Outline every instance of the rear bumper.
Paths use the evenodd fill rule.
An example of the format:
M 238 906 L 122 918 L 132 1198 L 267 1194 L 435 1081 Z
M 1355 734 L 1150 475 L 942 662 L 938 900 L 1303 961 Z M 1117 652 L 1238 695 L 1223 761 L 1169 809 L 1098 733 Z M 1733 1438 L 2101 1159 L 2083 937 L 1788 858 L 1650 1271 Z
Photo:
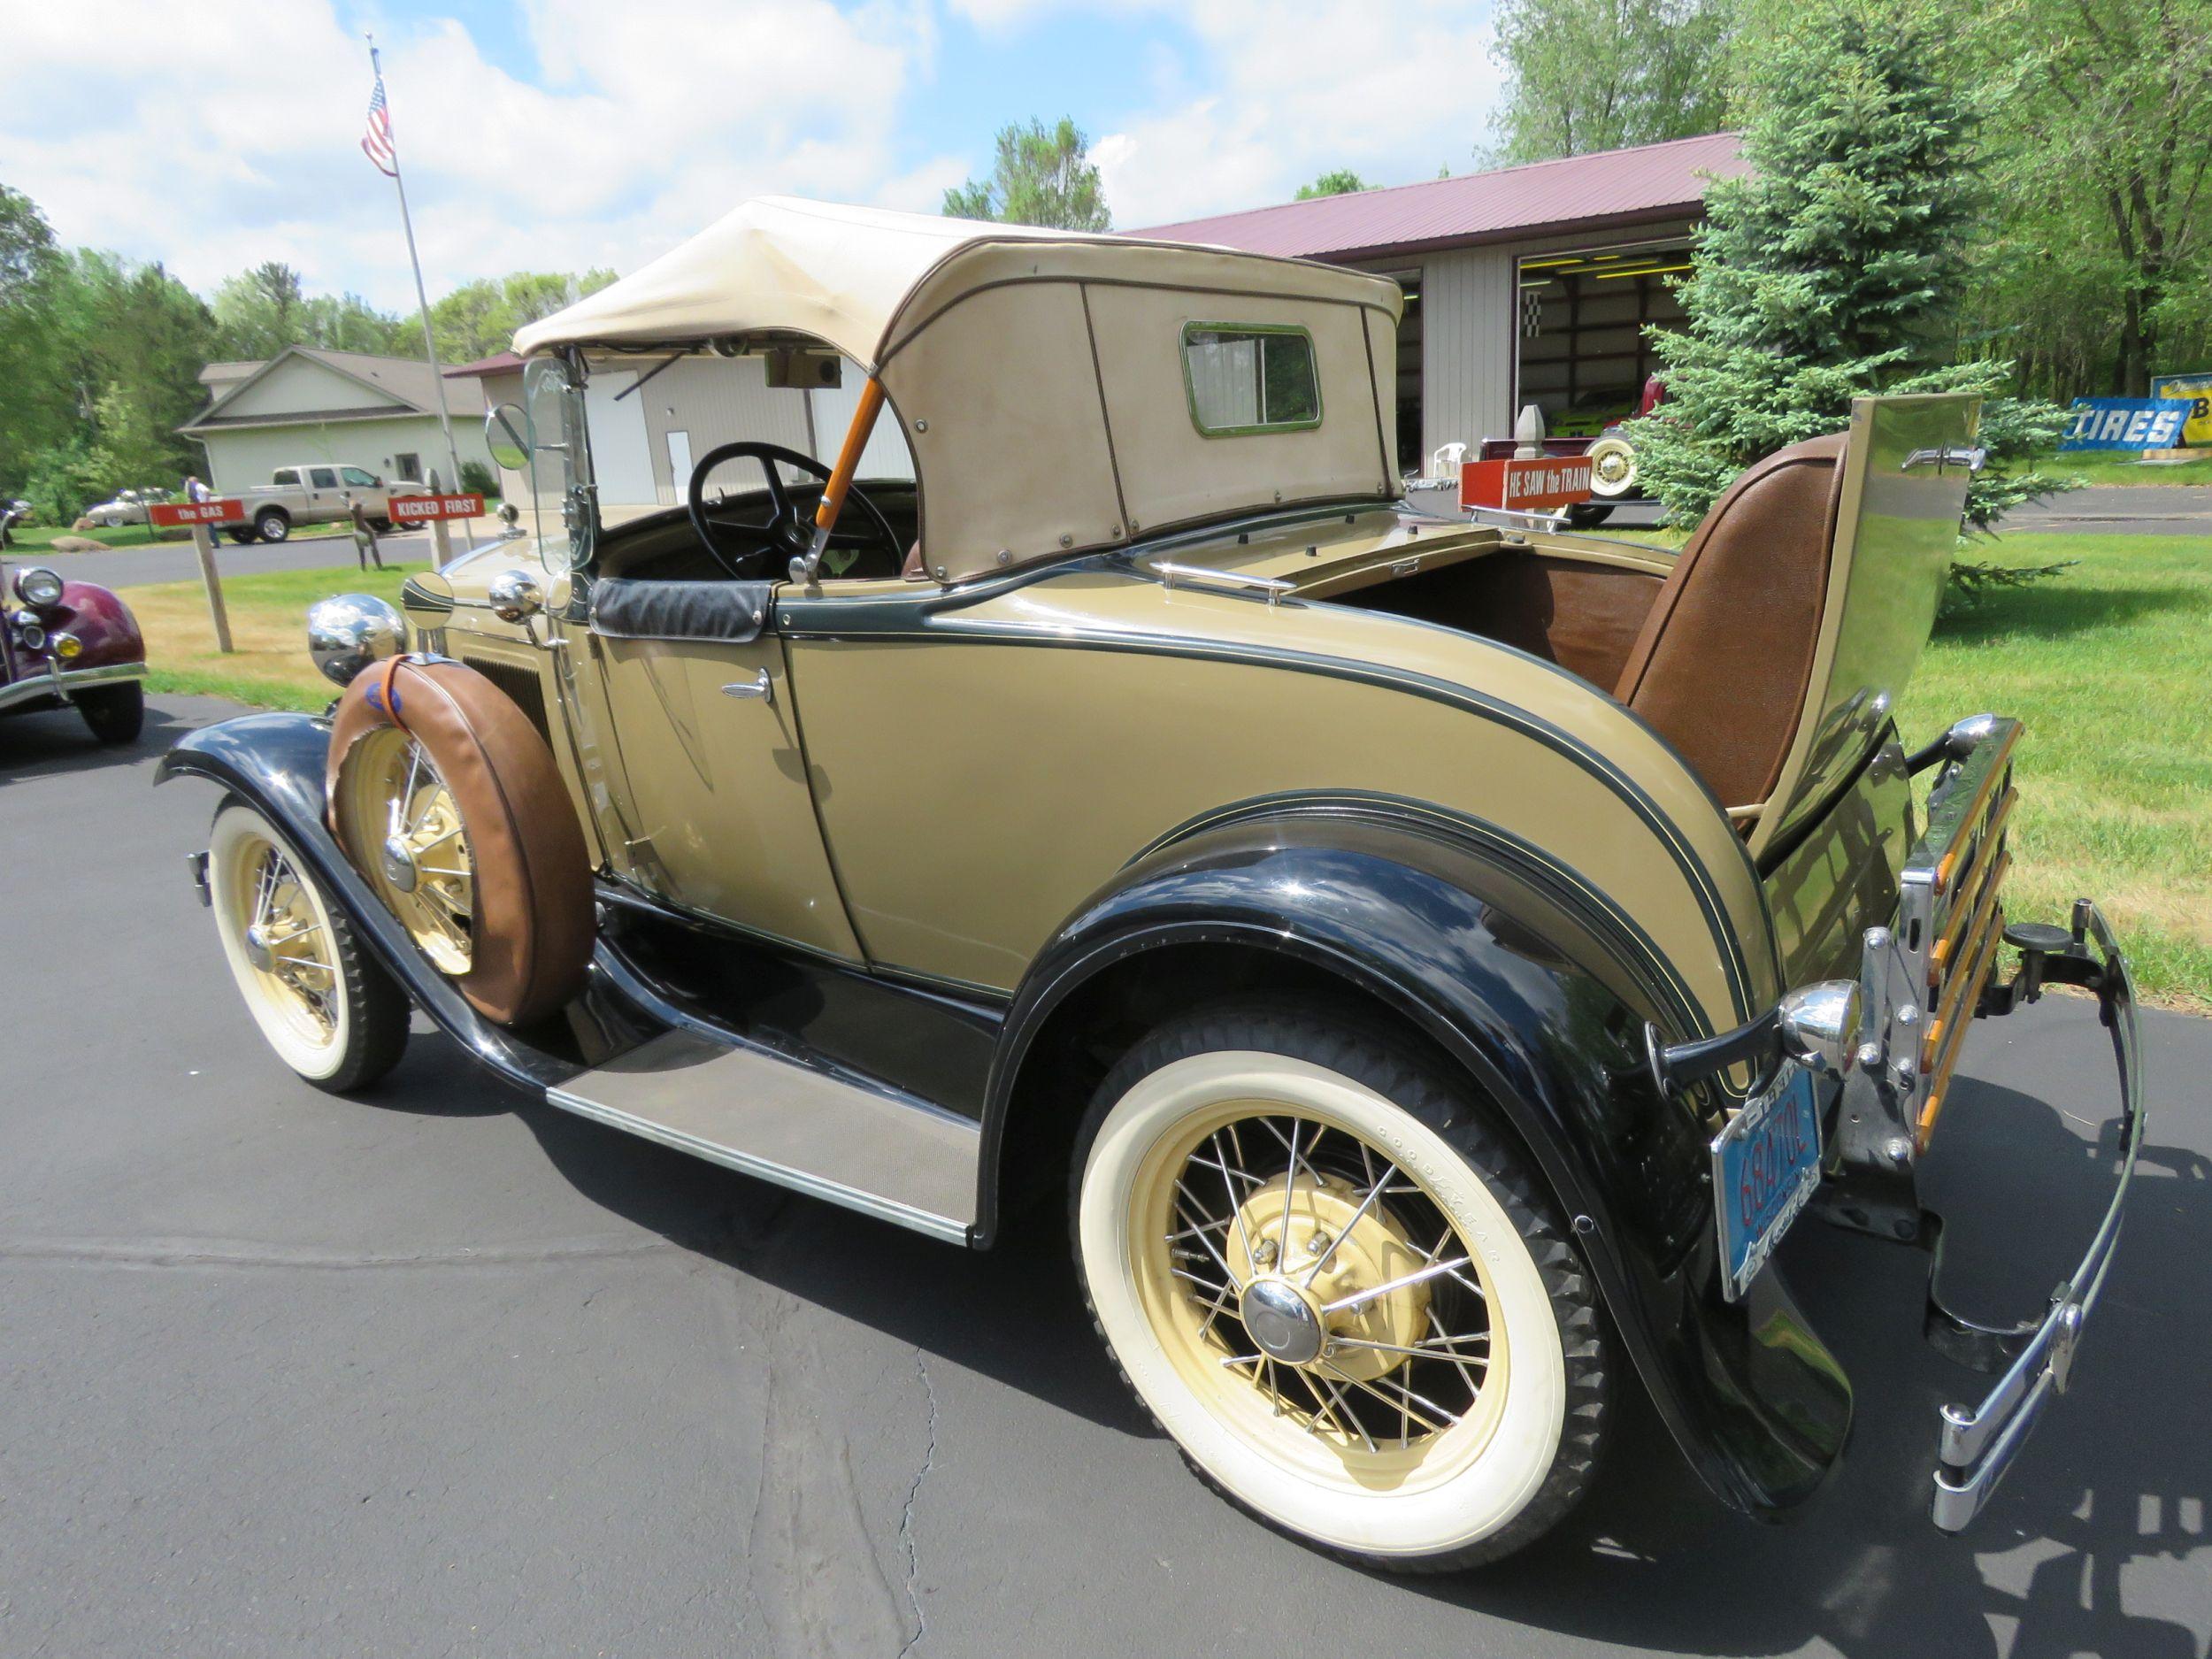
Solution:
M 1856 1063 L 1839 1102 L 1820 1208 L 1832 1220 L 1932 1248 L 1924 1333 L 1945 1356 L 1999 1379 L 1979 1403 L 1943 1408 L 1931 1518 L 1941 1531 L 1958 1532 L 1982 1509 L 2053 1398 L 2065 1390 L 2073 1357 L 2112 1262 L 2144 1128 L 2136 1000 L 2125 957 L 2094 902 L 2077 901 L 2069 927 L 2007 925 L 2002 899 L 2012 806 L 2011 757 L 2021 731 L 2016 721 L 1978 716 L 1914 759 L 1916 772 L 1941 764 L 1928 803 L 1924 833 L 1900 873 L 1898 911 L 1891 926 L 1868 930 L 1860 979 L 1864 1011 Z M 1937 1129 L 1969 1027 L 1979 1018 L 2007 1016 L 2055 982 L 2093 991 L 2113 1045 L 2119 1076 L 2118 1172 L 2110 1203 L 2077 1268 L 2034 1313 L 2015 1325 L 1988 1325 L 1954 1313 L 1942 1301 L 1942 1227 L 1919 1203 L 1916 1168 Z M 2008 981 L 1994 978 L 2001 945 L 2019 952 L 2019 968 Z
M 2065 1393 L 2076 1350 L 2101 1293 L 2115 1255 L 2145 1125 L 2135 996 L 2125 958 L 2096 905 L 2083 900 L 2076 905 L 2072 936 L 2065 954 L 2024 968 L 2030 997 L 2040 987 L 2032 976 L 2078 984 L 2095 991 L 2115 1050 L 2120 1084 L 2116 1180 L 2108 1206 L 2078 1267 L 2053 1290 L 2046 1309 L 2013 1327 L 1992 1327 L 1964 1319 L 1943 1307 L 1938 1296 L 1941 1248 L 1932 1264 L 1926 1330 L 1931 1342 L 1954 1357 L 1985 1370 L 2003 1365 L 2001 1377 L 1978 1404 L 1944 1406 L 1931 1517 L 1940 1531 L 1959 1532 L 1979 1513 L 2055 1396 Z M 1993 995 L 1990 1013 L 2008 1012 L 2023 982 L 2017 979 Z

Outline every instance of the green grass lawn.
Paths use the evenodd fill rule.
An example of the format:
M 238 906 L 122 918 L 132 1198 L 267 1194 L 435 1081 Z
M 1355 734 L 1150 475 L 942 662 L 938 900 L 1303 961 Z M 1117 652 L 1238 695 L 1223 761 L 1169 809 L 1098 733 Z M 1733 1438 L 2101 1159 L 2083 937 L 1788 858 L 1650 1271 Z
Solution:
M 2170 464 L 2147 464 L 2114 453 L 2080 452 L 2053 456 L 2037 463 L 2044 471 L 2062 476 L 2069 474 L 2081 478 L 2090 486 L 2124 485 L 2212 485 L 2212 458 Z
M 2079 561 L 2060 576 L 1987 598 L 1978 608 L 1940 623 L 1897 715 L 1909 745 L 1929 740 L 1958 717 L 1987 710 L 2021 717 L 2027 727 L 2016 766 L 2022 796 L 2013 819 L 2015 859 L 2007 909 L 2015 918 L 2061 920 L 2075 895 L 2099 898 L 2131 952 L 2144 995 L 2169 1005 L 2212 1011 L 2212 538 L 2014 534 L 1978 557 L 2025 565 Z M 334 694 L 305 657 L 303 618 L 307 604 L 338 591 L 365 591 L 396 602 L 403 576 L 416 565 L 363 575 L 350 567 L 236 577 L 225 584 L 238 653 L 215 654 L 204 597 L 196 582 L 132 589 L 128 597 L 147 631 L 155 689 L 217 695 L 271 707 L 319 711 Z
M 362 572 L 353 566 L 272 572 L 227 578 L 222 585 L 235 650 L 228 655 L 217 652 L 204 592 L 197 581 L 133 588 L 126 595 L 147 637 L 150 689 L 221 697 L 265 707 L 318 713 L 337 691 L 314 667 L 305 650 L 305 609 L 318 600 L 342 592 L 369 593 L 396 604 L 403 576 L 428 568 L 419 563 Z
M 2027 566 L 2077 558 L 2077 567 L 2026 588 L 2000 593 L 1939 625 L 1897 715 L 1909 745 L 1927 741 L 1958 717 L 1985 710 L 2020 717 L 2026 728 L 2015 768 L 2021 797 L 2013 819 L 2015 866 L 2008 884 L 2007 913 L 2016 919 L 2061 920 L 2074 896 L 2097 897 L 2130 951 L 2143 995 L 2167 1004 L 2212 1012 L 2212 538 L 2070 534 L 2007 534 L 1985 558 Z

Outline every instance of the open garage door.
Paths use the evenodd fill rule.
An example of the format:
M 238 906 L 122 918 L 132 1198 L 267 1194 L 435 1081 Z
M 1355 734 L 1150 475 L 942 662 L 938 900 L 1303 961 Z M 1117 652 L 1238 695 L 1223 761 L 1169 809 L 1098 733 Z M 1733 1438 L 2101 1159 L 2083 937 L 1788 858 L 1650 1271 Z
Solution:
M 1533 402 L 1543 411 L 1549 436 L 1594 436 L 1610 422 L 1634 413 L 1645 381 L 1656 367 L 1645 331 L 1652 325 L 1678 328 L 1685 317 L 1673 289 L 1692 267 L 1688 242 L 1679 239 L 1641 245 L 1525 256 L 1517 262 L 1518 323 L 1516 410 Z

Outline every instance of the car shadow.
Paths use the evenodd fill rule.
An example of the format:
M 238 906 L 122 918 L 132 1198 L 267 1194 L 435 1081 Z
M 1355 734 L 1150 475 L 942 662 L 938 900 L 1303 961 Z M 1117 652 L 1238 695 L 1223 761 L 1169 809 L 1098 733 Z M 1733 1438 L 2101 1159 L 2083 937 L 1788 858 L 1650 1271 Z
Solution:
M 48 776 L 85 772 L 157 758 L 197 723 L 180 719 L 150 699 L 141 735 L 129 744 L 108 745 L 95 740 L 82 716 L 73 709 L 0 716 L 0 784 L 34 776 Z
M 1937 625 L 1934 637 L 1949 642 L 1978 643 L 2009 638 L 2057 639 L 2105 626 L 2122 625 L 2158 611 L 2192 606 L 2201 603 L 2193 593 L 2176 588 L 2086 588 L 2067 581 L 2070 572 L 2062 569 L 2033 586 L 1995 590 L 1943 617 Z
M 1809 1319 L 1851 1372 L 1857 1395 L 1854 1434 L 1841 1469 L 1800 1517 L 1766 1527 L 1730 1517 L 1696 1489 L 1640 1394 L 1632 1402 L 1630 1432 L 1585 1508 L 1553 1536 L 1495 1570 L 1414 1586 L 1470 1609 L 1586 1638 L 1697 1655 L 1767 1655 L 1823 1640 L 1853 1659 L 1916 1654 L 2060 1659 L 2080 1654 L 2196 1659 L 2199 1640 L 2186 1624 L 2125 1610 L 2121 1578 L 2139 1562 L 2183 1559 L 2212 1545 L 2204 1526 L 2212 1448 L 2193 1427 L 2212 1349 L 2212 1216 L 2200 1192 L 2212 1171 L 2193 1150 L 2148 1145 L 2143 1152 L 2122 1248 L 2071 1381 L 1974 1527 L 1957 1539 L 1935 1532 L 1926 1515 L 1940 1406 L 1978 1400 L 1991 1382 L 1939 1357 L 1919 1336 L 1927 1259 L 1921 1252 L 1817 1225 L 1799 1228 L 1780 1263 Z M 1962 1312 L 1993 1321 L 2032 1315 L 2078 1262 L 2110 1197 L 2114 1134 L 2093 1146 L 2045 1102 L 2001 1087 L 1956 1083 L 1924 1191 L 1947 1218 L 1946 1298 Z
M 2194 1431 L 2197 1380 L 2212 1372 L 2212 1207 L 2179 1200 L 2212 1180 L 2212 1165 L 2193 1150 L 2147 1147 L 2124 1245 L 2072 1383 L 1982 1517 L 1962 1539 L 1936 1533 L 1926 1517 L 1939 1407 L 1979 1397 L 1989 1384 L 1929 1350 L 1919 1334 L 1928 1258 L 1919 1251 L 1812 1223 L 1795 1230 L 1779 1263 L 1806 1313 L 1851 1373 L 1857 1395 L 1853 1441 L 1833 1480 L 1801 1513 L 1769 1526 L 1728 1513 L 1698 1486 L 1637 1386 L 1617 1393 L 1620 1431 L 1589 1500 L 1551 1536 L 1493 1569 L 1430 1578 L 1373 1575 L 1381 1584 L 1563 1635 L 1690 1655 L 1786 1654 L 1819 1640 L 1855 1659 L 1929 1654 L 2062 1659 L 2076 1654 L 2196 1656 L 2188 1626 L 2124 1609 L 2120 1581 L 2134 1565 L 2203 1550 L 2212 1445 Z M 1057 1214 L 1028 1217 L 990 1254 L 966 1253 L 526 1102 L 516 1108 L 563 1176 L 609 1210 L 743 1274 L 1116 1432 L 1149 1439 L 1158 1432 L 1120 1386 L 1088 1324 Z M 2113 1145 L 2089 1142 L 2046 1102 L 1990 1084 L 1960 1080 L 1926 1175 L 1931 1201 L 1947 1207 L 1947 1295 L 1964 1313 L 2009 1319 L 2036 1310 L 2077 1261 L 2109 1198 Z M 436 1061 L 451 1082 L 460 1057 L 448 1048 Z M 516 1103 L 517 1094 L 488 1082 L 486 1097 Z

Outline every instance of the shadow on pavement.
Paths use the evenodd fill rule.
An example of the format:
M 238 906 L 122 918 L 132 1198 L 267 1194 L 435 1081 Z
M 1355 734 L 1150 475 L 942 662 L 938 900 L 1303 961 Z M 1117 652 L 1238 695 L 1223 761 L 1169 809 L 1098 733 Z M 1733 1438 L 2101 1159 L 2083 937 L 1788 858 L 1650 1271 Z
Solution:
M 0 784 L 34 776 L 87 772 L 108 766 L 125 765 L 158 757 L 197 724 L 180 719 L 149 699 L 142 733 L 130 744 L 109 746 L 94 739 L 82 716 L 73 709 L 27 714 L 0 715 Z
M 2194 1151 L 2147 1147 L 2120 1256 L 2066 1397 L 2058 1402 L 1987 1510 L 1963 1539 L 1936 1533 L 1926 1515 L 1939 1406 L 1979 1397 L 1987 1383 L 1928 1350 L 1920 1337 L 1927 1258 L 1917 1251 L 1812 1224 L 1797 1229 L 1781 1264 L 1809 1317 L 1851 1371 L 1858 1397 L 1853 1442 L 1837 1478 L 1796 1519 L 1763 1526 L 1724 1511 L 1698 1486 L 1633 1383 L 1616 1395 L 1621 1431 L 1590 1502 L 1552 1537 L 1493 1570 L 1440 1578 L 1376 1577 L 1380 1583 L 1564 1635 L 1686 1654 L 1760 1655 L 1824 1642 L 1854 1659 L 1938 1654 L 2056 1659 L 2084 1654 L 2196 1659 L 2197 1641 L 2185 1624 L 2124 1610 L 2121 1576 L 2145 1561 L 2181 1560 L 2203 1548 L 2212 1447 L 2200 1429 L 2201 1379 L 2212 1373 L 2212 1210 L 2200 1202 L 2212 1167 Z M 518 1110 L 565 1178 L 609 1210 L 754 1279 L 1115 1431 L 1148 1438 L 1157 1432 L 1121 1387 L 1089 1326 L 1057 1217 L 1034 1217 L 990 1255 L 964 1253 L 539 1107 Z M 2108 1199 L 2113 1148 L 2091 1142 L 2044 1101 L 1985 1083 L 1960 1082 L 1928 1173 L 1930 1195 L 1948 1213 L 1948 1297 L 1968 1313 L 2016 1318 L 2038 1309 L 2078 1259 Z

